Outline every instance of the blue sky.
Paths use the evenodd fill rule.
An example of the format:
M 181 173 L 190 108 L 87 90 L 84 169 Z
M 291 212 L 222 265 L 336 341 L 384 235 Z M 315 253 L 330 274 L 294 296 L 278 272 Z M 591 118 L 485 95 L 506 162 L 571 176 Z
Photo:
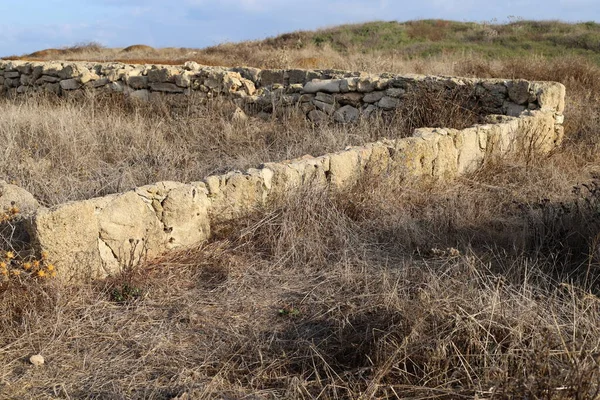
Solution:
M 402 21 L 427 18 L 441 18 L 462 21 L 506 21 L 510 15 L 529 19 L 558 19 L 566 21 L 600 21 L 600 0 L 348 0 L 129 0 L 32 0 L 16 2 L 0 0 L 0 56 L 28 53 L 46 48 L 66 46 L 81 42 L 96 41 L 110 47 L 122 47 L 134 44 L 146 44 L 156 47 L 203 47 L 224 42 L 262 38 L 300 29 L 312 29 L 346 23 L 374 20 L 395 20 Z

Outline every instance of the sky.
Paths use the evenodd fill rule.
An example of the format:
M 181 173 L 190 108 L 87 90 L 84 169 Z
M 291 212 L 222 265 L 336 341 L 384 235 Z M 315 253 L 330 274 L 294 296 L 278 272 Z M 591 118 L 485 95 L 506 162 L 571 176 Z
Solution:
M 573 22 L 588 21 L 600 21 L 600 0 L 364 0 L 84 0 L 32 0 L 16 2 L 0 0 L 0 56 L 19 55 L 47 48 L 58 48 L 91 41 L 98 42 L 108 47 L 124 47 L 134 44 L 144 44 L 156 47 L 205 47 L 221 43 L 263 38 L 298 30 L 309 30 L 341 24 L 376 20 L 397 21 L 432 18 L 482 22 L 491 21 L 505 22 L 511 17 L 530 19 L 556 19 Z

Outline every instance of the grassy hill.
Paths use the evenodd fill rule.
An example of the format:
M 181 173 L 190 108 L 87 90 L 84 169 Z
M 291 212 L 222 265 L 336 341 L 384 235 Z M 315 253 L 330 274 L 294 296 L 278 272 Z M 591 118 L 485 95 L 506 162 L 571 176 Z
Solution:
M 328 45 L 341 52 L 356 51 L 368 52 L 375 51 L 396 52 L 410 56 L 425 56 L 451 52 L 473 52 L 495 57 L 515 56 L 534 53 L 546 56 L 557 56 L 569 52 L 597 57 L 600 52 L 600 24 L 593 22 L 571 24 L 557 21 L 517 21 L 506 24 L 463 22 L 440 20 L 420 20 L 400 23 L 395 21 L 385 22 L 380 21 L 361 24 L 344 25 L 316 31 L 301 31 L 266 39 L 263 44 L 277 49 L 284 46 L 300 48 L 309 45 L 319 46 Z
M 167 48 L 157 49 L 144 45 L 135 45 L 120 49 L 106 48 L 97 43 L 84 43 L 59 49 L 44 49 L 18 58 L 43 60 L 52 59 L 108 61 L 117 60 L 141 63 L 154 63 L 175 64 L 193 60 L 209 65 L 251 65 L 259 67 L 295 66 L 307 68 L 326 67 L 331 66 L 326 59 L 361 54 L 405 59 L 426 58 L 453 55 L 482 57 L 490 59 L 520 57 L 533 55 L 552 58 L 568 55 L 581 56 L 600 63 L 600 24 L 595 22 L 569 23 L 554 21 L 528 21 L 516 20 L 506 24 L 490 23 L 462 22 L 443 20 L 420 20 L 407 22 L 383 21 L 344 25 L 313 31 L 298 31 L 260 40 L 221 44 L 201 49 L 183 48 Z

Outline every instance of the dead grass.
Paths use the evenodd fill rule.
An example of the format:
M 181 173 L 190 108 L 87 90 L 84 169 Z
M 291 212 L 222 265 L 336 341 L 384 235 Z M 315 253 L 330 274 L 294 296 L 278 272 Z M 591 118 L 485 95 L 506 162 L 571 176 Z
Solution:
M 167 101 L 144 105 L 127 103 L 121 96 L 90 95 L 84 98 L 58 99 L 51 97 L 32 97 L 0 100 L 0 134 L 7 146 L 0 167 L 2 175 L 28 189 L 43 203 L 48 205 L 100 196 L 163 180 L 195 181 L 212 174 L 258 166 L 263 162 L 284 160 L 310 154 L 315 156 L 354 145 L 375 141 L 383 137 L 394 138 L 409 136 L 416 127 L 439 126 L 462 128 L 475 124 L 480 116 L 472 103 L 472 93 L 459 92 L 448 94 L 425 87 L 409 94 L 391 123 L 381 118 L 365 120 L 356 125 L 342 126 L 335 124 L 312 125 L 299 110 L 287 110 L 266 121 L 254 117 L 245 122 L 232 119 L 235 108 L 232 104 L 217 101 L 204 104 L 200 99 L 194 97 L 181 104 L 172 104 Z M 442 112 L 432 114 L 425 110 L 431 107 L 441 108 Z
M 192 398 L 449 398 L 595 398 L 598 383 L 599 301 L 585 286 L 594 277 L 577 270 L 572 263 L 538 255 L 534 248 L 521 245 L 509 226 L 499 233 L 510 246 L 493 240 L 494 250 L 482 250 L 459 230 L 486 231 L 491 223 L 502 221 L 494 209 L 477 209 L 468 200 L 498 197 L 494 191 L 466 192 L 466 186 L 432 187 L 427 192 L 430 201 L 413 210 L 423 196 L 420 186 L 405 186 L 403 197 L 389 197 L 390 182 L 384 181 L 369 194 L 388 201 L 384 211 L 377 204 L 361 210 L 362 190 L 337 196 L 306 191 L 276 202 L 263 213 L 222 230 L 209 244 L 140 266 L 133 275 L 90 286 L 9 287 L 1 295 L 7 311 L 2 314 L 2 388 L 9 398 L 135 398 L 170 399 L 186 393 Z M 125 282 L 141 294 L 124 301 L 115 297 L 115 290 Z M 26 357 L 36 352 L 44 355 L 48 364 L 42 368 L 29 367 Z M 521 210 L 515 220 L 525 224 L 528 211 Z M 389 234 L 398 229 L 411 229 L 413 235 Z M 417 248 L 414 237 L 427 239 Z M 454 238 L 454 249 L 444 247 Z
M 468 57 L 394 63 L 393 71 L 557 80 L 567 84 L 566 143 L 549 157 L 530 160 L 505 159 L 486 165 L 481 171 L 446 185 L 397 181 L 392 175 L 366 178 L 348 193 L 294 193 L 238 223 L 219 227 L 211 243 L 138 266 L 104 282 L 67 287 L 56 283 L 4 286 L 0 292 L 0 399 L 56 398 L 169 399 L 186 394 L 193 399 L 329 399 L 366 398 L 598 399 L 600 338 L 598 287 L 600 252 L 598 124 L 600 117 L 600 67 L 576 58 L 489 61 Z M 3 174 L 20 179 L 49 204 L 127 187 L 114 184 L 119 167 L 137 177 L 129 184 L 160 179 L 186 180 L 225 168 L 239 168 L 255 162 L 338 149 L 347 144 L 399 133 L 384 121 L 352 128 L 331 126 L 313 127 L 293 113 L 280 120 L 235 125 L 228 109 L 147 109 L 89 99 L 82 103 L 39 99 L 1 105 L 0 128 L 6 147 Z M 358 60 L 376 71 L 390 66 L 391 56 L 382 60 L 355 53 L 343 66 L 353 70 Z M 16 155 L 26 150 L 36 166 L 49 158 L 52 167 L 25 167 Z M 42 369 L 29 366 L 27 357 L 40 352 L 48 361 Z M 79 168 L 90 176 L 81 178 L 73 172 Z M 137 175 L 136 168 L 158 174 Z

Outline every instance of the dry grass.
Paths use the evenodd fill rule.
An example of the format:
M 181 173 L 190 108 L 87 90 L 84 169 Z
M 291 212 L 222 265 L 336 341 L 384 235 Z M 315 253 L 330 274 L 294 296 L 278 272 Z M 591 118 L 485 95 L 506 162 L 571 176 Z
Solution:
M 479 172 L 445 185 L 397 181 L 392 175 L 367 178 L 347 193 L 300 192 L 278 200 L 244 220 L 218 228 L 210 243 L 129 269 L 105 282 L 66 287 L 56 283 L 3 286 L 0 296 L 0 399 L 54 398 L 169 399 L 188 393 L 189 398 L 224 399 L 469 398 L 598 399 L 600 344 L 598 282 L 600 263 L 599 173 L 600 67 L 578 58 L 487 61 L 469 56 L 399 64 L 355 54 L 339 66 L 354 70 L 359 59 L 367 69 L 557 80 L 567 84 L 566 141 L 562 148 L 540 160 L 505 159 L 487 165 Z M 33 166 L 49 159 L 53 168 L 20 166 L 18 177 L 49 204 L 119 189 L 153 179 L 189 180 L 223 168 L 238 168 L 260 161 L 333 150 L 349 144 L 400 133 L 382 120 L 369 127 L 310 126 L 295 114 L 267 122 L 255 120 L 241 126 L 229 120 L 231 110 L 151 110 L 89 99 L 85 104 L 44 100 L 1 104 L 0 127 L 7 150 L 2 173 L 15 173 L 19 152 L 30 149 Z M 48 361 L 42 369 L 29 366 L 27 357 L 40 352 Z M 114 185 L 119 167 L 135 176 L 128 184 Z M 80 168 L 89 176 L 80 179 L 72 172 Z
M 301 111 L 293 109 L 279 112 L 279 116 L 264 120 L 254 117 L 245 122 L 233 119 L 235 107 L 229 103 L 214 101 L 205 104 L 195 96 L 183 104 L 173 105 L 167 101 L 150 104 L 130 104 L 119 95 L 112 96 L 90 95 L 84 98 L 58 99 L 51 97 L 32 97 L 0 100 L 0 137 L 7 144 L 0 169 L 2 175 L 31 191 L 43 204 L 50 205 L 108 194 L 163 180 L 195 181 L 212 174 L 258 166 L 261 162 L 278 161 L 311 154 L 316 156 L 352 145 L 375 141 L 383 137 L 394 138 L 411 135 L 415 127 L 438 126 L 461 128 L 473 125 L 479 118 L 471 103 L 471 94 L 459 92 L 450 95 L 425 88 L 409 94 L 390 123 L 382 118 L 364 120 L 356 125 L 321 124 L 316 126 L 309 122 Z M 433 114 L 426 110 L 436 107 L 444 111 Z

